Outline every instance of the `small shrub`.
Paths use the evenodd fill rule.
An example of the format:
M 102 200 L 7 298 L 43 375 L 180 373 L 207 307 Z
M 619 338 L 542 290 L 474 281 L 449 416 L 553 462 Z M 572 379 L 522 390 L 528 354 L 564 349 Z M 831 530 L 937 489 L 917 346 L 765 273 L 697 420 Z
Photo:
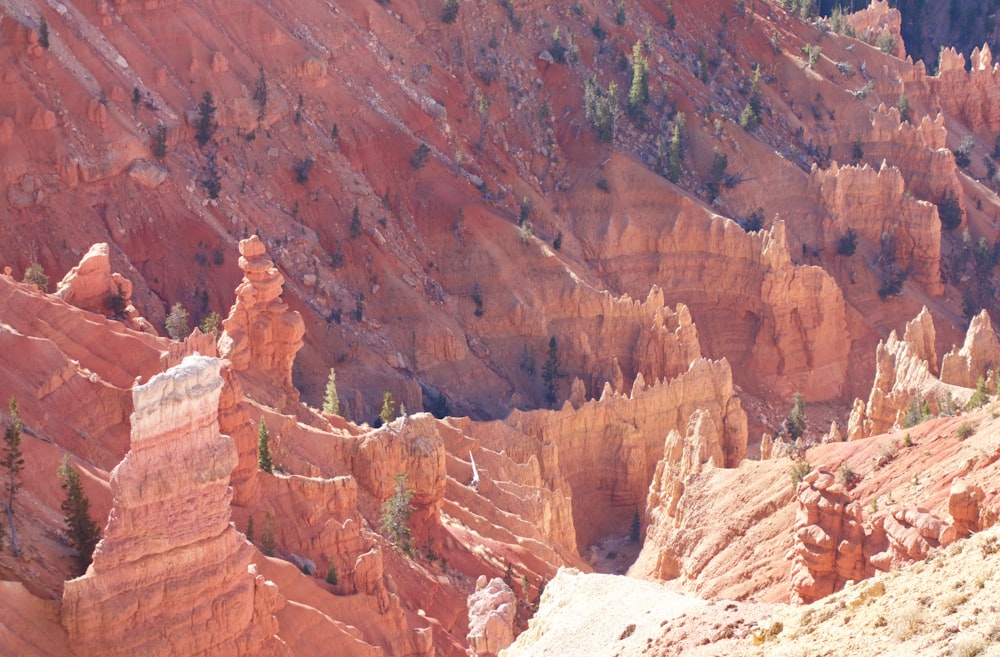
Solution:
M 182 340 L 190 333 L 189 315 L 183 305 L 178 302 L 172 308 L 165 321 L 165 328 L 170 338 L 174 340 Z
M 124 320 L 128 304 L 121 284 L 116 284 L 116 292 L 108 296 L 107 302 L 112 314 L 113 318 L 119 321 Z
M 845 463 L 840 466 L 838 470 L 838 480 L 843 486 L 849 490 L 853 488 L 860 481 L 861 477 L 852 467 Z
M 430 147 L 425 143 L 421 143 L 417 148 L 412 156 L 411 155 L 410 162 L 412 167 L 418 170 L 424 166 L 430 154 Z
M 324 402 L 322 408 L 322 412 L 332 415 L 339 415 L 340 411 L 340 405 L 338 392 L 336 386 L 336 376 L 335 369 L 331 367 L 329 374 L 324 397 Z
M 956 165 L 963 168 L 967 168 L 971 162 L 970 154 L 974 144 L 974 140 L 970 135 L 966 135 L 963 139 L 958 149 L 954 150 L 953 154 L 955 158 Z
M 912 440 L 910 432 L 906 432 L 903 438 L 903 445 L 906 447 L 912 447 L 914 444 L 913 440 Z
M 309 155 L 302 160 L 296 161 L 293 165 L 293 169 L 296 174 L 296 182 L 299 184 L 305 184 L 309 179 L 310 172 L 314 164 L 313 156 Z
M 856 232 L 853 228 L 849 228 L 847 232 L 838 239 L 837 254 L 848 257 L 853 255 L 856 251 L 857 245 L 857 236 Z
M 352 211 L 352 217 L 349 230 L 350 230 L 350 238 L 355 239 L 361 235 L 362 223 L 360 217 L 359 207 L 355 205 Z
M 617 5 L 616 12 L 615 21 L 617 25 L 622 26 L 626 23 L 626 8 L 624 0 Z
M 603 178 L 599 178 L 596 182 L 596 187 L 600 190 L 605 193 L 610 193 L 610 187 L 607 179 Z
M 852 162 L 856 164 L 860 162 L 864 156 L 863 144 L 859 136 L 852 144 Z
M 23 282 L 29 284 L 36 286 L 42 292 L 48 292 L 49 277 L 45 273 L 41 264 L 34 260 L 26 269 L 24 275 Z
M 882 444 L 879 449 L 878 455 L 875 461 L 875 467 L 879 468 L 891 462 L 897 456 L 898 450 L 896 443 L 893 441 Z
M 562 44 L 560 34 L 560 28 L 556 26 L 552 36 L 552 43 L 548 50 L 555 62 L 562 64 L 566 62 L 566 56 L 567 50 L 566 46 Z
M 790 472 L 793 488 L 793 492 L 797 491 L 799 485 L 812 470 L 812 466 L 804 460 L 796 460 L 791 468 Z
M 600 17 L 596 17 L 594 22 L 591 28 L 592 33 L 597 40 L 602 41 L 606 38 L 607 34 L 606 30 L 603 29 L 601 25 Z
M 955 436 L 961 440 L 964 440 L 970 437 L 975 431 L 975 426 L 969 422 L 965 420 L 955 431 Z
M 887 31 L 879 35 L 876 39 L 875 46 L 884 53 L 889 54 L 894 54 L 896 41 L 895 36 L 891 33 Z
M 553 241 L 553 246 L 554 250 L 560 250 L 561 248 L 563 237 L 561 229 L 557 234 Z
M 445 0 L 445 5 L 441 17 L 442 22 L 449 24 L 454 23 L 459 12 L 459 4 L 458 0 Z
M 764 223 L 764 213 L 763 208 L 758 208 L 745 218 L 737 218 L 736 221 L 746 232 L 757 232 L 763 229 Z

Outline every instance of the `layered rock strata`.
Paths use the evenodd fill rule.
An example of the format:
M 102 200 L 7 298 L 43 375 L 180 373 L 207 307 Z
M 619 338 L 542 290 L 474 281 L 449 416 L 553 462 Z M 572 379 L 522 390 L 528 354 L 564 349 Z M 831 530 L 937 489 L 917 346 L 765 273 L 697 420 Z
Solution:
M 231 525 L 229 476 L 237 460 L 231 439 L 219 434 L 217 416 L 221 380 L 219 360 L 192 355 L 176 367 L 133 389 L 132 449 L 110 475 L 114 506 L 90 567 L 83 577 L 65 583 L 61 620 L 76 655 L 287 655 L 273 613 L 284 603 L 275 586 L 257 575 L 251 562 L 253 549 Z

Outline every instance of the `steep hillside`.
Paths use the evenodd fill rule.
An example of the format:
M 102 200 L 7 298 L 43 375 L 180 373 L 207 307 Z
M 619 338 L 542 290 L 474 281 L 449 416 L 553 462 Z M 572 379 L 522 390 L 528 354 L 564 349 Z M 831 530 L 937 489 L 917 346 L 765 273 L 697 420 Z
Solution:
M 625 574 L 703 597 L 692 605 L 816 600 L 854 581 L 919 560 L 997 519 L 995 392 L 1000 348 L 992 323 L 999 210 L 994 143 L 1000 127 L 991 49 L 944 53 L 937 76 L 902 56 L 901 15 L 882 1 L 842 19 L 807 23 L 780 3 L 739 1 L 540 4 L 503 0 L 237 3 L 116 0 L 96 3 L 0 0 L 0 225 L 0 398 L 19 402 L 25 467 L 0 550 L 0 622 L 24 654 L 324 654 L 331 644 L 354 656 L 494 653 L 526 627 L 545 586 L 561 567 Z M 84 574 L 64 528 L 59 468 L 64 459 L 77 468 L 103 538 Z M 794 393 L 802 393 L 807 421 L 802 437 L 788 419 Z M 319 412 L 333 370 L 340 412 Z M 178 326 L 177 303 L 204 331 Z M 408 522 L 385 517 L 389 505 L 409 511 Z

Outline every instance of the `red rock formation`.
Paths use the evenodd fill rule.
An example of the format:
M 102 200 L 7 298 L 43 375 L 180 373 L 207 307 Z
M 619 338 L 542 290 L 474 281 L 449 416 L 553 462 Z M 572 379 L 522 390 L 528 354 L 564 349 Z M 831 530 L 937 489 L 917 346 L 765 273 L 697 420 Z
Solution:
M 860 505 L 853 501 L 831 473 L 812 470 L 799 485 L 796 495 L 799 504 L 794 527 L 795 544 L 793 550 L 791 569 L 792 600 L 798 602 L 811 602 L 840 589 L 846 581 L 863 579 L 875 573 L 864 552 L 865 533 Z
M 487 581 L 484 575 L 476 581 L 476 590 L 468 597 L 469 631 L 468 640 L 470 657 L 496 657 L 500 651 L 508 647 L 514 640 L 514 622 L 517 605 L 517 601 L 513 591 L 499 577 Z
M 894 330 L 885 342 L 880 342 L 876 351 L 876 375 L 867 403 L 856 399 L 848 425 L 848 435 L 850 440 L 887 432 L 892 426 L 903 423 L 911 402 L 921 404 L 927 400 L 934 410 L 942 398 L 951 395 L 961 404 L 969 398 L 970 390 L 944 383 L 932 374 L 936 369 L 936 354 L 933 347 L 935 332 L 931 315 L 925 307 L 915 319 L 907 323 L 903 341 L 899 339 Z M 959 362 L 966 362 L 964 357 L 953 356 L 949 368 L 957 373 Z
M 237 460 L 231 440 L 219 434 L 217 421 L 219 392 L 222 385 L 219 360 L 195 356 L 134 390 L 131 450 L 110 476 L 115 505 L 87 575 L 65 583 L 61 618 L 75 654 L 130 655 L 286 655 L 285 645 L 275 637 L 278 627 L 272 614 L 284 603 L 273 584 L 256 574 L 251 562 L 253 549 L 229 523 L 229 475 Z
M 260 399 L 280 408 L 298 401 L 298 393 L 291 381 L 292 362 L 302 345 L 304 326 L 300 314 L 290 310 L 280 298 L 284 279 L 267 256 L 264 244 L 255 235 L 240 242 L 240 266 L 244 273 L 243 283 L 236 290 L 236 301 L 223 324 L 224 332 L 219 341 L 220 354 L 231 361 L 233 369 L 256 383 L 254 392 Z
M 979 378 L 983 377 L 989 387 L 994 388 L 1000 363 L 1000 345 L 987 312 L 983 310 L 970 323 L 963 346 L 959 349 L 955 348 L 944 356 L 941 368 L 941 381 L 948 384 L 969 388 L 975 388 Z
M 111 316 L 117 313 L 127 326 L 135 330 L 157 334 L 151 324 L 141 316 L 132 304 L 132 283 L 117 272 L 111 273 L 108 243 L 99 243 L 93 245 L 77 266 L 70 270 L 58 285 L 55 295 L 70 304 L 89 311 Z
M 901 59 L 906 58 L 905 47 L 901 33 L 902 16 L 899 10 L 891 7 L 886 0 L 872 0 L 868 7 L 849 14 L 845 18 L 846 22 L 860 38 L 870 43 L 876 43 L 882 34 L 888 34 L 894 38 L 890 54 Z
M 827 217 L 823 222 L 823 243 L 829 252 L 836 252 L 839 240 L 851 228 L 860 238 L 879 246 L 883 233 L 895 237 L 894 257 L 903 270 L 912 270 L 914 279 L 931 294 L 940 295 L 944 289 L 941 279 L 941 231 L 936 209 L 932 204 L 906 196 L 903 177 L 898 168 L 887 166 L 884 160 L 881 168 L 877 171 L 866 166 L 858 167 L 833 165 L 827 169 L 814 168 L 809 177 L 809 186 L 817 195 Z
M 952 483 L 949 494 L 948 510 L 958 538 L 965 538 L 971 533 L 981 530 L 980 518 L 982 504 L 985 498 L 984 492 L 980 486 L 971 484 L 960 478 L 956 478 Z

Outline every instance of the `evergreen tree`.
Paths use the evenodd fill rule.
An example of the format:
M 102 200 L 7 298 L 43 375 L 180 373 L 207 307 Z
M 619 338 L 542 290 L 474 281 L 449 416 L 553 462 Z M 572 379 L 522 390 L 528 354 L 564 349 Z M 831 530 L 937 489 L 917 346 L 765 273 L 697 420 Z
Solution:
M 759 64 L 755 69 L 750 96 L 747 104 L 741 114 L 740 121 L 741 126 L 746 130 L 752 132 L 756 130 L 761 124 L 761 120 L 762 104 L 760 98 L 760 82 L 761 76 Z
M 335 564 L 331 561 L 329 565 L 328 570 L 326 577 L 326 582 L 331 585 L 336 586 L 338 583 L 338 575 L 337 570 Z
M 190 330 L 189 319 L 189 314 L 180 302 L 175 303 L 165 321 L 165 328 L 170 338 L 174 340 L 181 340 L 188 336 Z
M 134 87 L 132 97 L 133 113 L 136 114 L 142 99 L 140 90 L 138 87 Z
M 6 508 L 9 514 L 14 514 L 14 499 L 22 485 L 21 476 L 25 463 L 21 449 L 21 433 L 23 426 L 19 413 L 17 401 L 12 396 L 8 403 L 9 412 L 8 417 L 10 423 L 4 433 L 4 441 L 2 457 L 0 457 L 0 464 L 7 472 L 4 489 L 7 499 Z
M 800 393 L 796 392 L 793 397 L 794 403 L 788 419 L 786 422 L 787 432 L 791 439 L 795 440 L 803 436 L 807 425 L 804 410 L 804 401 L 803 397 Z
M 407 489 L 407 475 L 404 471 L 396 475 L 394 493 L 382 504 L 381 528 L 390 544 L 396 549 L 408 555 L 412 553 L 412 537 L 408 524 L 412 511 L 411 500 L 413 493 L 412 489 Z
M 675 123 L 673 129 L 669 145 L 667 176 L 670 181 L 676 184 L 680 179 L 682 171 L 681 167 L 682 151 L 682 144 L 679 123 Z
M 641 520 L 637 505 L 634 510 L 632 523 L 630 531 L 630 540 L 633 542 L 638 542 L 641 535 Z
M 16 494 L 22 484 L 20 477 L 25 462 L 20 448 L 22 424 L 16 400 L 12 397 L 9 401 L 9 418 L 10 424 L 4 432 L 4 442 L 2 456 L 0 464 L 7 472 L 4 490 L 7 498 L 6 511 L 10 526 L 12 552 L 16 555 L 20 554 L 16 531 L 13 522 L 14 509 L 13 504 Z
M 255 532 L 254 519 L 252 515 L 247 518 L 248 519 L 245 532 L 244 531 L 245 535 L 248 542 L 252 543 L 254 542 Z
M 70 464 L 67 454 L 63 459 L 58 471 L 66 496 L 61 506 L 65 519 L 70 546 L 76 550 L 81 574 L 86 571 L 91 562 L 94 549 L 100 540 L 100 528 L 89 515 L 89 500 L 84 491 L 78 470 Z
M 335 369 L 331 367 L 325 392 L 324 403 L 322 409 L 324 413 L 335 415 L 340 415 L 340 406 L 339 397 L 336 386 L 336 378 Z
M 641 41 L 636 41 L 632 50 L 633 75 L 629 95 L 628 104 L 629 112 L 633 118 L 641 119 L 645 118 L 644 105 L 649 102 L 648 83 L 649 67 L 648 58 L 643 54 Z
M 217 151 L 214 141 L 212 147 L 207 150 L 205 163 L 199 183 L 203 189 L 205 189 L 211 199 L 217 199 L 221 190 L 221 176 L 218 169 L 217 160 Z
M 218 312 L 213 311 L 204 318 L 199 326 L 200 331 L 205 334 L 211 334 L 217 337 L 221 334 L 221 329 L 222 317 Z
M 258 463 L 260 470 L 273 474 L 273 468 L 272 457 L 270 449 L 270 440 L 269 433 L 264 419 L 262 416 L 259 421 L 258 432 Z
M 395 406 L 390 392 L 384 392 L 383 403 L 379 416 L 383 424 L 388 424 L 395 416 Z
M 211 92 L 205 91 L 202 98 L 202 102 L 199 105 L 199 115 L 196 134 L 196 140 L 202 148 L 210 141 L 216 129 L 216 125 L 214 120 L 216 109 Z
M 48 49 L 50 45 L 49 36 L 49 31 L 46 19 L 42 16 L 40 16 L 38 33 L 39 37 L 38 42 L 43 48 Z
M 556 337 L 552 336 L 549 341 L 548 356 L 542 368 L 542 376 L 546 390 L 545 398 L 548 405 L 552 406 L 556 404 L 559 385 L 558 379 L 566 376 L 559 371 L 559 364 L 558 347 Z

